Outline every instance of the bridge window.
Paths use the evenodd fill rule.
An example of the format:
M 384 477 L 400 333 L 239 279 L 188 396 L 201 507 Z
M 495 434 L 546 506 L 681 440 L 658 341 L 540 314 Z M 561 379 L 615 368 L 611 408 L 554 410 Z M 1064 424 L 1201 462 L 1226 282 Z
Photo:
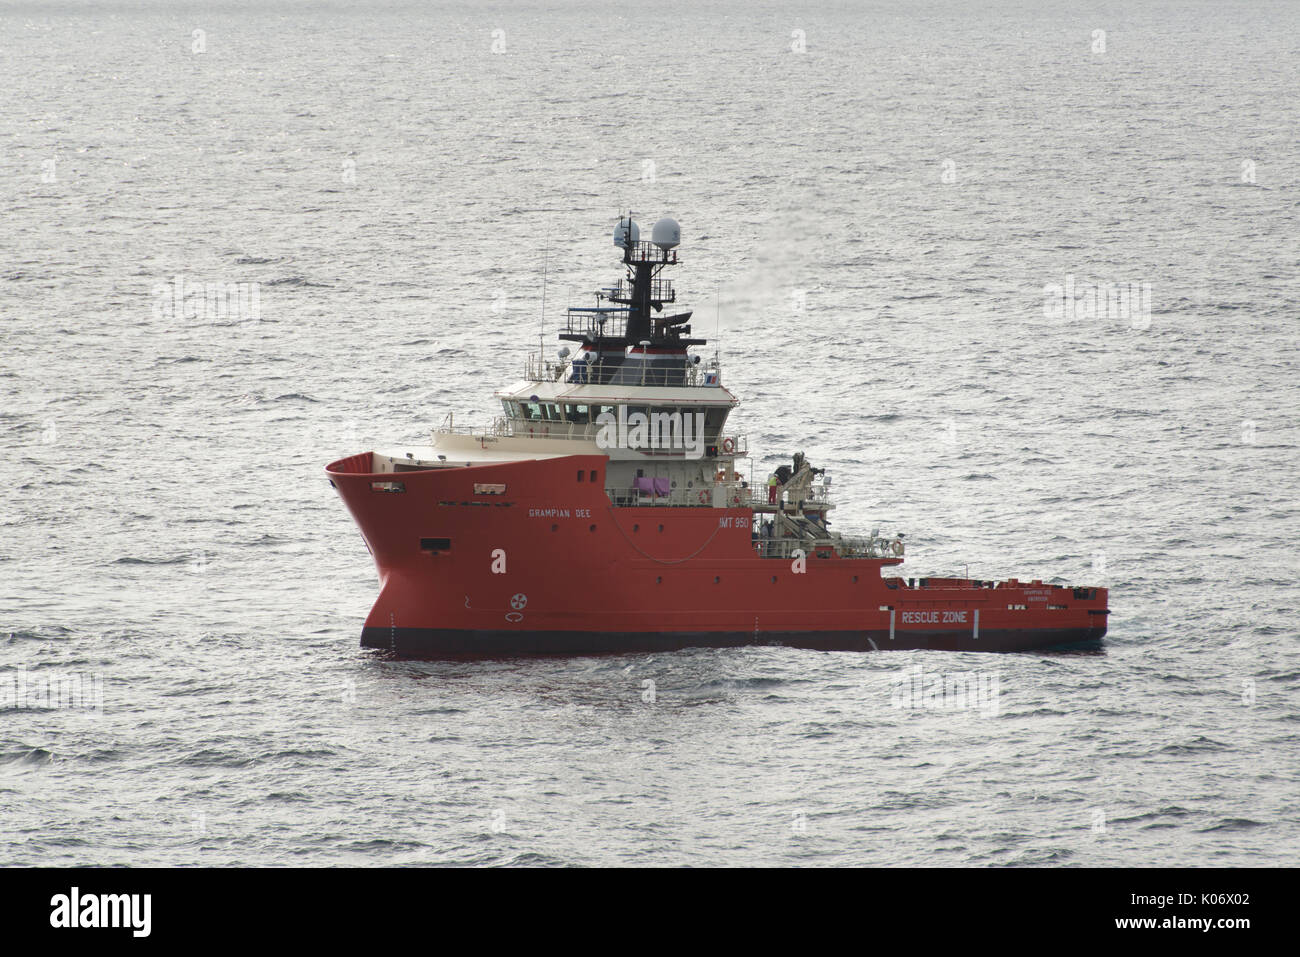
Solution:
M 720 435 L 722 431 L 727 417 L 730 410 L 725 408 L 711 408 L 706 411 L 705 427 L 706 435 L 713 437 Z

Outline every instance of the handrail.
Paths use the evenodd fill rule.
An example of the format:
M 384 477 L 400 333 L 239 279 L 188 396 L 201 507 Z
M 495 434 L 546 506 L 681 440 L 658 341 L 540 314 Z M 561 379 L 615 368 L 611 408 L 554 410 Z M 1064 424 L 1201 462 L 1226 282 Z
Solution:
M 795 550 L 802 550 L 806 557 L 811 557 L 815 552 L 835 550 L 842 558 L 901 558 L 904 550 L 900 539 L 849 537 L 815 539 L 781 538 L 769 539 L 760 537 L 754 540 L 753 546 L 759 557 L 790 559 Z
M 713 508 L 712 489 L 710 485 L 690 488 L 675 488 L 666 493 L 655 493 L 636 488 L 607 488 L 606 492 L 615 507 L 639 507 L 652 506 Z M 703 492 L 704 499 L 700 500 Z
M 579 308 L 566 310 L 566 321 L 560 332 L 572 335 L 583 335 L 593 338 L 625 338 L 627 315 L 615 312 L 594 314 Z
M 524 377 L 528 382 L 541 383 L 565 381 L 574 384 L 605 384 L 606 373 L 616 373 L 618 369 L 633 368 L 622 364 L 606 364 L 599 361 L 583 363 L 582 378 L 576 381 L 568 377 L 574 370 L 574 357 L 552 360 L 530 353 L 526 358 Z M 708 384 L 704 374 L 714 369 L 705 370 L 695 363 L 684 362 L 678 367 L 657 367 L 653 365 L 644 365 L 635 375 L 636 381 L 616 384 L 631 385 L 646 385 L 660 387 L 696 387 Z
M 825 485 L 813 484 L 808 488 L 807 493 L 800 501 L 828 505 L 832 505 L 832 487 Z M 779 503 L 768 503 L 769 494 L 767 486 L 760 485 L 750 490 L 748 504 L 755 506 L 774 506 Z M 781 486 L 777 486 L 782 494 L 779 504 L 790 505 L 798 502 L 783 500 L 788 490 Z
M 676 248 L 664 249 L 651 242 L 643 241 L 638 242 L 625 245 L 625 262 L 644 262 L 674 264 L 678 262 Z
M 504 416 L 497 416 L 487 425 L 455 425 L 445 418 L 443 425 L 434 430 L 434 435 L 441 434 L 467 435 L 477 437 L 505 437 L 578 441 L 595 440 L 604 426 L 592 422 L 584 423 L 550 420 L 527 420 Z M 718 446 L 720 451 L 725 439 L 730 438 L 735 444 L 735 452 L 725 453 L 728 457 L 744 457 L 748 452 L 747 435 L 722 435 L 718 433 L 705 433 L 702 444 L 706 449 L 712 446 Z M 662 454 L 681 451 L 681 449 L 666 448 L 656 449 L 633 449 L 654 454 Z
M 650 292 L 649 297 L 651 301 L 667 304 L 676 302 L 675 290 L 671 279 L 657 278 L 650 281 Z M 630 299 L 634 288 L 633 284 L 624 279 L 620 279 L 613 291 L 615 299 Z

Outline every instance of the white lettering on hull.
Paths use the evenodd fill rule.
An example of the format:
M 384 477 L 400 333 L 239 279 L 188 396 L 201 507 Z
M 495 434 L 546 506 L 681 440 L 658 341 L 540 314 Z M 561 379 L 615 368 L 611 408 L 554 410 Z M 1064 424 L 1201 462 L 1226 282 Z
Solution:
M 939 611 L 902 611 L 902 624 L 963 624 L 968 623 L 968 611 Z
M 591 518 L 591 510 L 582 508 L 569 509 L 565 508 L 529 508 L 528 512 L 529 518 Z

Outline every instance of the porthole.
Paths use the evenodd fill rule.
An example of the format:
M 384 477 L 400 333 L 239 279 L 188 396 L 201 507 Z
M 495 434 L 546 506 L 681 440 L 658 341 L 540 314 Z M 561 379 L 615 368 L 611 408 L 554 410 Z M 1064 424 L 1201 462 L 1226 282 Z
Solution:
M 632 530 L 634 533 L 639 532 L 639 524 L 634 524 Z
M 720 576 L 715 576 L 714 580 L 715 584 L 719 584 L 720 582 Z
M 589 531 L 593 533 L 596 532 L 597 528 L 598 527 L 594 524 L 593 524 L 589 526 Z
M 656 579 L 656 584 L 662 584 L 663 578 L 662 580 L 662 576 L 657 576 Z
M 557 532 L 559 527 L 558 524 L 553 524 L 552 527 L 552 532 Z
M 664 530 L 664 526 L 665 525 L 661 524 L 658 526 L 658 530 L 661 534 Z
M 771 583 L 775 584 L 777 581 L 777 576 L 772 576 L 771 579 Z

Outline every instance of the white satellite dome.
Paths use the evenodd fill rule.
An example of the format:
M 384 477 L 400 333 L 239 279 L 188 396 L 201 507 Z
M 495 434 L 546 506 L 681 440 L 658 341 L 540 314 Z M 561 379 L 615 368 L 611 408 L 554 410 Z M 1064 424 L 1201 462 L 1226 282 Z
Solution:
M 676 220 L 665 216 L 655 223 L 652 232 L 652 242 L 657 246 L 665 251 L 680 245 L 680 227 Z
M 621 248 L 639 242 L 639 227 L 629 216 L 620 219 L 615 228 L 613 236 L 615 245 Z

